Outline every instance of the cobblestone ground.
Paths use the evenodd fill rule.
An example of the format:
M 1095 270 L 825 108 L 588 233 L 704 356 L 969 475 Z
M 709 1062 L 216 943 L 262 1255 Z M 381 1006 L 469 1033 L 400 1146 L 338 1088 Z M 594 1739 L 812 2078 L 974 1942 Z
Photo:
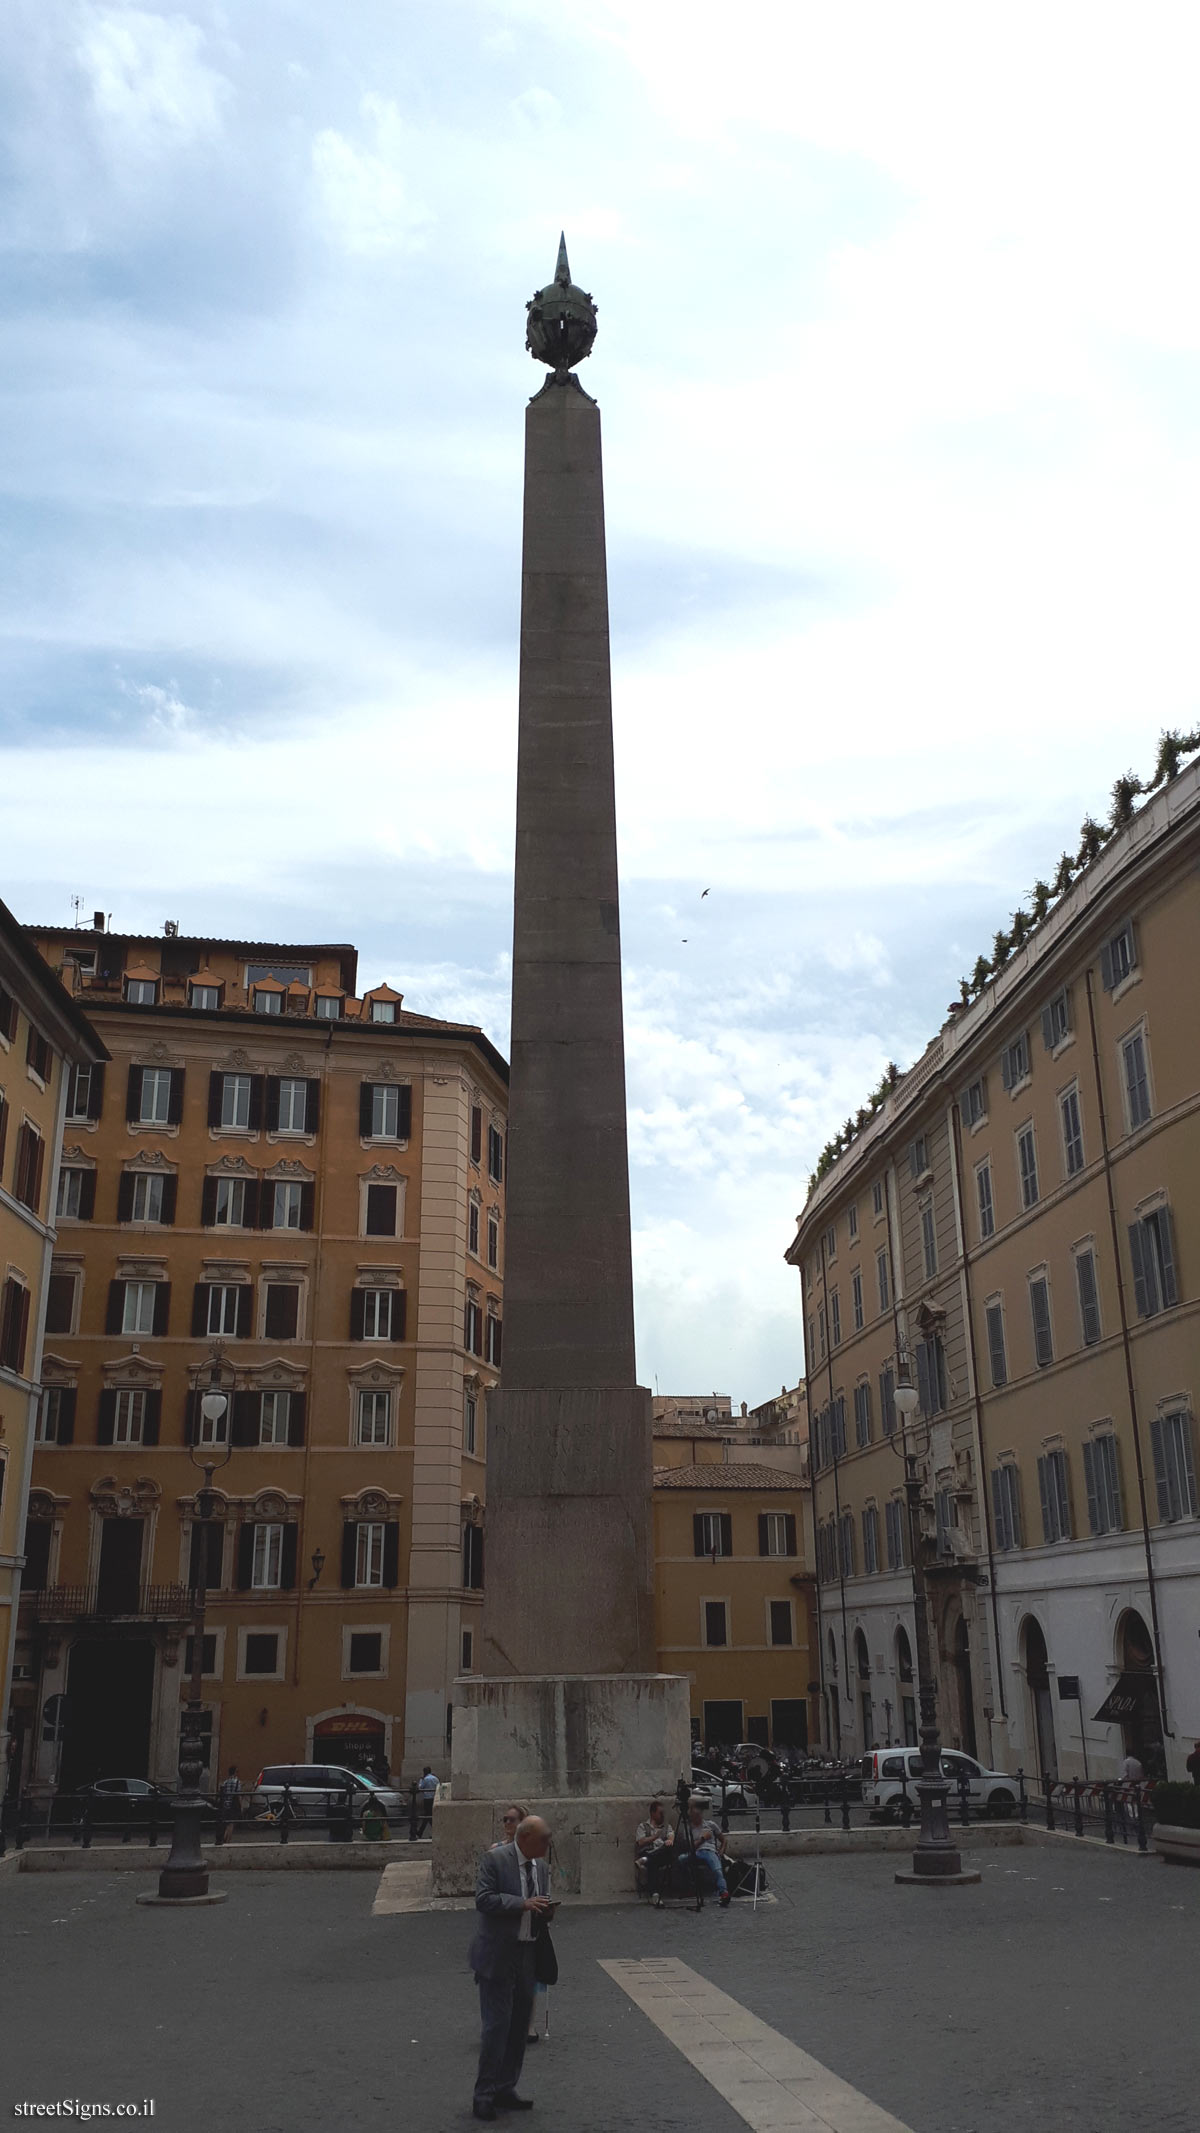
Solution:
M 744 2133 L 744 2122 L 598 1967 L 598 1958 L 676 1955 L 918 2133 L 1193 2133 L 1197 2123 L 1195 1981 L 1200 1968 L 1200 1872 L 1063 1842 L 980 1855 L 982 1886 L 937 1894 L 896 1888 L 890 1859 L 862 1857 L 780 1861 L 771 1874 L 777 1900 L 754 1915 L 741 1901 L 726 1912 L 629 1908 L 561 1913 L 556 1934 L 564 1978 L 551 1999 L 552 2039 L 529 2054 L 523 2085 L 537 2100 L 532 2125 L 578 2133 Z M 135 1908 L 136 1877 L 106 1873 L 0 1877 L 0 2116 L 21 2102 L 154 2100 L 162 2133 L 450 2132 L 467 2126 L 476 2034 L 475 1992 L 464 1966 L 469 1915 L 372 1916 L 374 1874 L 230 1875 L 225 1906 L 183 1914 Z

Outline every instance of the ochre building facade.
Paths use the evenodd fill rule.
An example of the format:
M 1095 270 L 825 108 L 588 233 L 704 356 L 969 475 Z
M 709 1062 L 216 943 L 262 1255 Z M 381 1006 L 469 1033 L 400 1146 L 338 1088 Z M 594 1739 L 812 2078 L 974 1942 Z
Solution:
M 485 1397 L 500 1365 L 504 1233 L 505 1063 L 480 1030 L 412 1014 L 388 985 L 357 998 L 354 949 L 31 929 L 30 936 L 102 1035 L 109 1061 L 72 1074 L 65 1111 L 18 1642 L 29 1710 L 23 1781 L 69 1788 L 102 1774 L 174 1778 L 199 1579 L 206 1585 L 202 1685 L 210 1783 L 232 1761 L 247 1781 L 268 1761 L 386 1762 L 394 1777 L 445 1764 L 454 1677 L 474 1664 L 482 1574 Z M 195 1502 L 205 1464 L 213 1466 L 216 1514 L 204 1524 Z M 216 1425 L 204 1421 L 200 1401 L 215 1386 L 228 1401 Z

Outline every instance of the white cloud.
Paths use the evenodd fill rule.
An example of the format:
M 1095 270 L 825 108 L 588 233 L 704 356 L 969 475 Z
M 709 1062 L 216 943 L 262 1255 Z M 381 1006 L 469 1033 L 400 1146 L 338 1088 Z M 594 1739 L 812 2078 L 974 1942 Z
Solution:
M 312 166 L 319 222 L 332 242 L 351 254 L 373 259 L 421 245 L 432 216 L 413 195 L 407 169 L 405 131 L 395 103 L 370 93 L 360 103 L 368 145 L 350 139 L 332 128 L 321 129 L 312 144 Z
M 93 109 L 111 145 L 119 154 L 154 158 L 177 147 L 213 138 L 220 132 L 232 89 L 229 79 L 202 56 L 206 37 L 198 24 L 180 15 L 167 16 L 139 7 L 94 5 L 82 8 L 76 56 L 88 79 Z

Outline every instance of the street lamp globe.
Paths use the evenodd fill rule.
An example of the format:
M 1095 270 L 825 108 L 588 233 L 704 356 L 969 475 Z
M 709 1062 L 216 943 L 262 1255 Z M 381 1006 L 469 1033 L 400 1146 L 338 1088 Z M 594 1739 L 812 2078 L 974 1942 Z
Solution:
M 227 1396 L 221 1392 L 209 1392 L 203 1395 L 200 1404 L 202 1416 L 207 1423 L 214 1425 L 223 1417 L 228 1403 Z
M 920 1397 L 917 1388 L 906 1382 L 896 1386 L 893 1393 L 893 1399 L 896 1410 L 904 1417 L 912 1415 L 917 1409 L 920 1403 Z

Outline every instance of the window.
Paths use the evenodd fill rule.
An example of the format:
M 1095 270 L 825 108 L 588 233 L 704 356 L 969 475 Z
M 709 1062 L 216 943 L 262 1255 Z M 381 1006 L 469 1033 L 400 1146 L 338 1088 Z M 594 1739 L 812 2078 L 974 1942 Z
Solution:
M 285 1445 L 289 1442 L 292 1396 L 289 1391 L 264 1392 L 260 1396 L 259 1429 L 259 1445 Z
M 464 1396 L 464 1415 L 463 1436 L 464 1452 L 471 1455 L 476 1455 L 478 1446 L 477 1417 L 477 1400 L 474 1392 L 467 1392 Z
M 936 1232 L 934 1210 L 931 1202 L 926 1202 L 921 1209 L 921 1223 L 924 1270 L 926 1280 L 933 1279 L 937 1272 L 937 1255 Z
M 1138 1030 L 1124 1040 L 1121 1047 L 1125 1096 L 1129 1130 L 1134 1131 L 1150 1119 L 1151 1110 L 1144 1031 Z
M 95 1173 L 75 1168 L 60 1169 L 56 1213 L 56 1218 L 87 1219 L 94 1210 Z
M 463 1529 L 463 1566 L 462 1581 L 466 1590 L 482 1590 L 484 1582 L 484 1537 L 482 1527 L 469 1523 Z
M 211 985 L 193 982 L 189 987 L 189 1005 L 193 1010 L 216 1011 L 221 1007 L 221 989 L 219 985 Z
M 244 1654 L 242 1671 L 244 1676 L 276 1676 L 279 1671 L 279 1636 L 277 1632 L 246 1632 L 244 1640 Z
M 957 1508 L 952 1492 L 948 1489 L 938 1489 L 935 1495 L 935 1511 L 936 1555 L 943 1560 L 953 1556 L 953 1547 L 950 1536 L 952 1531 L 957 1525 Z
M 393 1237 L 397 1235 L 398 1189 L 396 1185 L 370 1183 L 366 1188 L 365 1233 L 369 1236 L 384 1236 Z
M 70 1122 L 92 1121 L 100 1116 L 103 1082 L 103 1067 L 96 1065 L 81 1064 L 73 1067 L 69 1075 L 66 1119 Z
M 872 1190 L 873 1214 L 876 1218 L 882 1217 L 884 1210 L 884 1190 L 882 1180 L 877 1180 L 873 1183 Z
M 283 1010 L 283 992 L 267 986 L 257 986 L 253 988 L 252 1003 L 255 1012 L 267 1015 L 281 1015 Z
M 138 979 L 126 978 L 125 983 L 125 1000 L 132 1004 L 154 1005 L 157 1000 L 157 981 L 150 979 Z
M 971 1083 L 963 1092 L 960 1107 L 964 1123 L 971 1129 L 983 1122 L 987 1115 L 986 1082 L 984 1077 L 980 1076 Z
M 1063 1138 L 1065 1173 L 1067 1177 L 1075 1176 L 1084 1166 L 1084 1155 L 1078 1089 L 1074 1086 L 1060 1096 L 1059 1107 Z
M 999 1299 L 986 1304 L 985 1314 L 991 1381 L 993 1388 L 1003 1387 L 1008 1381 L 1003 1305 Z
M 890 1281 L 887 1249 L 880 1249 L 876 1258 L 877 1283 L 880 1314 L 886 1312 L 890 1306 Z
M 251 1577 L 252 1589 L 278 1589 L 281 1584 L 282 1556 L 284 1527 L 282 1523 L 267 1522 L 254 1525 L 252 1529 L 253 1535 Z
M 827 1260 L 834 1260 L 837 1255 L 837 1239 L 836 1224 L 831 1224 L 825 1234 L 825 1254 Z
M 386 1446 L 390 1441 L 391 1411 L 391 1393 L 387 1390 L 362 1390 L 358 1393 L 357 1441 L 359 1445 Z
M 281 1229 L 300 1230 L 308 1226 L 304 1221 L 304 1186 L 298 1181 L 276 1181 L 267 1185 L 271 1196 L 268 1205 L 270 1218 L 262 1227 Z
M 246 1226 L 246 1210 L 247 1182 L 244 1178 L 220 1177 L 211 1181 L 215 1188 L 212 1221 L 215 1226 L 226 1226 L 239 1227 Z
M 1031 1124 L 1021 1129 L 1017 1136 L 1017 1150 L 1020 1185 L 1023 1207 L 1027 1209 L 1037 1203 L 1039 1197 L 1034 1130 Z
M 704 1642 L 707 1647 L 724 1647 L 728 1644 L 727 1621 L 727 1604 L 723 1601 L 705 1601 L 703 1605 L 704 1625 Z
M 50 1080 L 52 1052 L 49 1041 L 36 1030 L 31 1024 L 28 1028 L 26 1054 L 27 1064 L 36 1076 L 45 1084 Z
M 166 1220 L 167 1180 L 163 1174 L 133 1173 L 130 1178 L 130 1217 L 132 1221 L 150 1224 L 161 1224 Z
M 1024 1031 L 1008 1045 L 1002 1054 L 1001 1063 L 1002 1079 L 1004 1088 L 1011 1091 L 1023 1084 L 1030 1076 L 1030 1056 L 1028 1034 Z
M 836 1575 L 835 1555 L 832 1524 L 822 1523 L 817 1526 L 816 1535 L 817 1557 L 817 1573 L 819 1581 L 824 1584 L 832 1581 Z
M 894 1402 L 895 1379 L 892 1367 L 886 1366 L 879 1374 L 881 1425 L 884 1436 L 889 1437 L 894 1434 L 896 1426 L 896 1413 Z
M 200 1648 L 201 1670 L 202 1676 L 215 1676 L 217 1669 L 217 1638 L 215 1632 L 203 1634 Z M 191 1635 L 186 1638 L 183 1673 L 190 1678 L 195 1657 L 195 1636 Z
M 394 1292 L 390 1289 L 363 1290 L 363 1338 L 369 1340 L 390 1340 L 392 1335 L 392 1319 Z
M 853 1577 L 855 1569 L 855 1539 L 853 1514 L 846 1510 L 838 1520 L 838 1550 L 840 1574 L 844 1578 Z
M 917 1343 L 915 1351 L 918 1387 L 921 1411 L 927 1418 L 942 1411 L 947 1406 L 947 1383 L 944 1348 L 940 1336 L 936 1335 Z
M 54 1387 L 45 1389 L 38 1405 L 35 1427 L 35 1441 L 44 1444 L 66 1444 L 73 1441 L 76 1394 L 76 1387 Z
M 385 1526 L 383 1521 L 365 1521 L 358 1524 L 354 1583 L 356 1587 L 379 1587 L 383 1585 Z
M 315 999 L 315 1014 L 318 1019 L 339 1019 L 342 1012 L 342 996 L 318 992 Z
M 835 1288 L 830 1293 L 829 1301 L 832 1344 L 835 1348 L 841 1344 L 841 1331 L 840 1298 L 839 1291 Z
M 1095 1253 L 1091 1248 L 1075 1253 L 1075 1264 L 1080 1314 L 1082 1345 L 1095 1345 L 1101 1338 L 1101 1326 Z
M 139 1070 L 132 1068 L 131 1073 L 140 1072 L 140 1102 L 136 1122 L 145 1125 L 165 1125 L 172 1122 L 172 1070 L 168 1068 L 144 1067 Z
M 1021 1547 L 1021 1527 L 1019 1485 L 1019 1476 L 1015 1465 L 1006 1464 L 993 1470 L 991 1480 L 995 1545 L 999 1551 L 1008 1552 Z
M 885 1532 L 888 1569 L 893 1571 L 904 1567 L 905 1559 L 904 1532 L 904 1507 L 899 1501 L 891 1500 L 885 1506 Z
M 488 1126 L 488 1175 L 496 1182 L 502 1182 L 504 1170 L 504 1144 L 502 1132 L 493 1125 Z
M 478 1257 L 480 1248 L 480 1207 L 478 1202 L 473 1199 L 468 1202 L 468 1228 L 467 1249 L 473 1255 Z
M 1038 1475 L 1043 1537 L 1047 1545 L 1071 1538 L 1071 1526 L 1067 1456 L 1063 1449 L 1055 1449 L 1038 1459 Z
M 464 1346 L 471 1354 L 482 1355 L 483 1349 L 483 1315 L 481 1307 L 474 1296 L 468 1295 L 464 1307 Z
M 1046 1049 L 1053 1052 L 1071 1032 L 1070 996 L 1064 987 L 1049 1003 L 1042 1013 L 1042 1034 Z
M 1106 1433 L 1085 1441 L 1082 1447 L 1089 1525 L 1093 1535 L 1125 1530 L 1116 1437 Z
M 273 1129 L 281 1133 L 294 1133 L 303 1134 L 309 1132 L 309 1084 L 306 1078 L 284 1077 L 278 1080 L 277 1120 Z
M 818 1325 L 819 1353 L 821 1360 L 825 1358 L 827 1350 L 826 1315 L 824 1303 L 818 1307 L 817 1321 Z
M 984 1161 L 976 1170 L 976 1179 L 979 1231 L 981 1241 L 993 1236 L 995 1227 L 994 1209 L 990 1163 Z
M 791 1601 L 786 1599 L 778 1600 L 772 1599 L 769 1604 L 770 1643 L 772 1647 L 793 1645 L 793 1614 Z
M 914 1180 L 922 1176 L 929 1169 L 927 1139 L 924 1133 L 916 1136 L 910 1147 L 909 1155 L 910 1171 Z
M 759 1514 L 759 1557 L 794 1557 L 797 1552 L 797 1539 L 795 1514 L 773 1512 Z
M 879 1568 L 879 1522 L 877 1508 L 870 1506 L 862 1512 L 863 1550 L 863 1561 L 864 1575 L 877 1575 Z
M 1140 1317 L 1150 1317 L 1178 1301 L 1170 1209 L 1161 1205 L 1129 1227 L 1129 1235 L 1137 1312 Z
M 113 1439 L 114 1444 L 142 1444 L 147 1395 L 143 1390 L 123 1389 L 117 1391 L 114 1404 Z
M 858 1223 L 857 1204 L 849 1208 L 847 1216 L 848 1235 L 851 1240 L 858 1238 Z
M 155 1306 L 158 1284 L 153 1282 L 131 1281 L 124 1284 L 124 1300 L 120 1331 L 125 1334 L 152 1334 L 154 1330 Z
M 838 1394 L 832 1403 L 829 1413 L 829 1433 L 833 1456 L 840 1459 L 844 1457 L 846 1452 L 846 1428 L 844 1395 Z
M 494 1367 L 499 1368 L 501 1363 L 502 1345 L 502 1322 L 489 1306 L 485 1321 L 485 1360 Z
M 481 1163 L 482 1155 L 483 1116 L 481 1106 L 473 1105 L 470 1112 L 470 1161 L 477 1166 Z
M 1192 1435 L 1192 1417 L 1188 1411 L 1179 1410 L 1154 1417 L 1151 1423 L 1151 1438 L 1160 1521 L 1169 1522 L 1195 1515 L 1198 1510 Z
M 474 1639 L 472 1630 L 462 1630 L 461 1635 L 461 1672 L 465 1674 L 473 1671 L 473 1659 Z
M 42 1136 L 33 1125 L 26 1121 L 22 1124 L 17 1138 L 16 1157 L 14 1169 L 13 1191 L 16 1199 L 36 1214 L 40 1203 L 43 1174 L 45 1145 Z
M 30 1310 L 30 1294 L 24 1284 L 10 1276 L 5 1279 L 0 1296 L 0 1366 L 19 1376 L 23 1374 Z
M 862 1281 L 861 1271 L 855 1270 L 851 1277 L 852 1312 L 854 1331 L 861 1330 L 864 1324 L 864 1315 Z
M 296 1282 L 269 1283 L 265 1287 L 265 1304 L 263 1330 L 265 1338 L 283 1341 L 298 1338 L 300 1287 Z
M 347 1670 L 349 1674 L 366 1674 L 379 1675 L 383 1670 L 383 1637 L 381 1631 L 351 1631 L 348 1640 L 348 1661 Z
M 1029 1288 L 1035 1362 L 1040 1369 L 1047 1366 L 1054 1360 L 1048 1279 L 1044 1274 L 1030 1279 Z
M 856 1445 L 860 1448 L 867 1446 L 871 1439 L 871 1390 L 869 1382 L 863 1381 L 855 1385 L 854 1392 L 855 1435 Z
M 497 1269 L 499 1262 L 499 1217 L 497 1211 L 491 1210 L 488 1215 L 487 1226 L 487 1263 L 490 1268 Z
M 228 1074 L 220 1077 L 220 1103 L 219 1124 L 223 1129 L 232 1130 L 248 1129 L 251 1124 L 251 1102 L 254 1078 L 246 1074 Z
M 1102 983 L 1105 991 L 1112 991 L 1130 977 L 1138 962 L 1136 935 L 1133 920 L 1128 920 L 1102 946 L 1100 951 Z
M 732 1554 L 732 1515 L 724 1512 L 693 1513 L 693 1544 L 695 1557 L 724 1557 Z
M 360 1129 L 363 1139 L 408 1140 L 411 1132 L 411 1086 L 407 1084 L 383 1083 L 379 1084 L 363 1084 L 360 1102 Z
M 223 1335 L 235 1335 L 238 1329 L 238 1300 L 243 1291 L 240 1284 L 210 1284 L 207 1293 L 207 1322 L 204 1329 L 208 1334 Z

